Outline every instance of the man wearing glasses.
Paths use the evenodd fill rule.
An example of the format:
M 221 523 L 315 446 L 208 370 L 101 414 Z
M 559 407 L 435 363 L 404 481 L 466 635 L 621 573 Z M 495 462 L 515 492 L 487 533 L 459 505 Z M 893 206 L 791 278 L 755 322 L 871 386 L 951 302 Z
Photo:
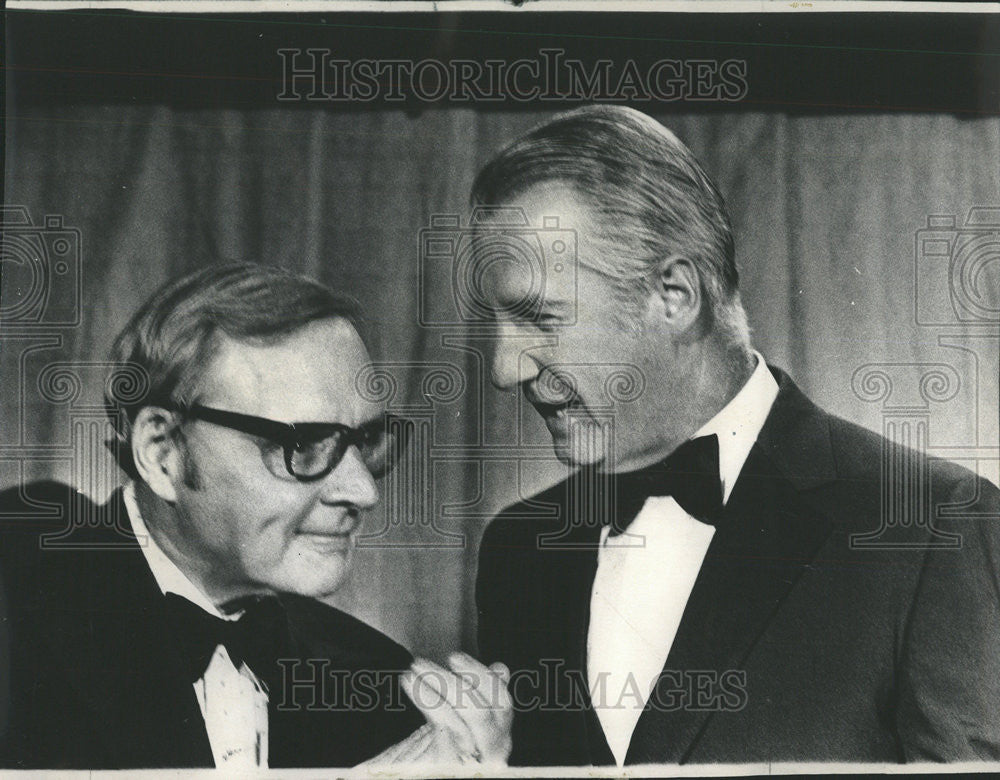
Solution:
M 379 500 L 375 479 L 389 470 L 402 449 L 406 426 L 358 394 L 354 380 L 370 359 L 343 300 L 313 281 L 270 267 L 237 265 L 205 269 L 161 289 L 128 323 L 111 350 L 113 364 L 142 378 L 127 395 L 113 373 L 105 402 L 117 436 L 111 447 L 131 481 L 101 508 L 52 483 L 0 496 L 4 515 L 25 520 L 6 524 L 0 548 L 0 575 L 10 635 L 10 697 L 6 731 L 0 737 L 0 766 L 107 768 L 211 766 L 232 768 L 353 765 L 376 757 L 384 761 L 503 761 L 510 747 L 505 667 L 486 668 L 461 653 L 451 657 L 452 672 L 423 661 L 411 671 L 409 653 L 380 632 L 315 599 L 334 593 L 347 575 L 360 514 Z M 57 503 L 74 522 L 78 550 L 41 550 L 37 503 Z M 497 706 L 472 709 L 469 685 Z

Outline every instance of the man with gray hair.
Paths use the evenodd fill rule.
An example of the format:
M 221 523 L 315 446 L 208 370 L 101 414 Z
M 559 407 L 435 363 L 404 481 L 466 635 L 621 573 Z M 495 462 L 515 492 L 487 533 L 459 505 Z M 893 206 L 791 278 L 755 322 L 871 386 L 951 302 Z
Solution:
M 640 111 L 593 105 L 559 115 L 512 143 L 483 168 L 473 186 L 477 241 L 485 259 L 479 275 L 495 319 L 493 384 L 520 390 L 546 422 L 557 456 L 575 470 L 565 482 L 506 510 L 489 525 L 481 544 L 477 592 L 481 658 L 509 665 L 515 712 L 512 763 L 555 765 L 815 760 L 874 761 L 1000 759 L 1000 491 L 964 468 L 916 454 L 817 408 L 751 345 L 739 291 L 732 232 L 721 195 L 688 149 L 670 132 Z M 880 528 L 885 490 L 881 466 L 885 458 L 930 469 L 931 493 L 896 530 L 901 545 L 860 549 L 850 539 Z M 575 255 L 564 245 L 548 247 L 536 270 L 517 260 L 497 262 L 508 224 L 543 226 L 553 217 L 576 238 Z M 940 538 L 961 538 L 961 549 L 941 548 Z

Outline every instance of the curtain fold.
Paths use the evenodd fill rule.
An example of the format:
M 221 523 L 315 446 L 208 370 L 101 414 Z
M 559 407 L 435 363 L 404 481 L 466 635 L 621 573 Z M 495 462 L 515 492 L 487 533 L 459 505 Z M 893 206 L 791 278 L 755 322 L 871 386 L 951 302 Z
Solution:
M 474 651 L 473 583 L 478 539 L 492 512 L 557 480 L 565 470 L 552 459 L 495 462 L 482 457 L 517 445 L 520 397 L 498 393 L 489 385 L 483 346 L 459 323 L 452 329 L 421 327 L 421 292 L 436 299 L 452 295 L 453 275 L 448 264 L 421 269 L 420 236 L 435 214 L 467 216 L 468 191 L 477 169 L 500 146 L 545 117 L 536 111 L 428 110 L 416 117 L 399 110 L 336 111 L 323 108 L 195 110 L 143 105 L 76 106 L 70 108 L 23 106 L 8 120 L 5 203 L 25 206 L 38 225 L 49 214 L 80 230 L 83 314 L 79 326 L 2 324 L 0 434 L 3 446 L 21 448 L 0 466 L 0 488 L 31 478 L 81 479 L 71 445 L 73 416 L 99 404 L 103 385 L 99 367 L 80 368 L 81 392 L 71 403 L 39 396 L 38 376 L 53 361 L 104 361 L 112 340 L 137 305 L 165 280 L 206 264 L 240 260 L 281 265 L 315 276 L 358 299 L 371 329 L 370 351 L 399 381 L 395 405 L 433 414 L 427 512 L 390 528 L 381 540 L 397 545 L 359 548 L 353 577 L 334 602 L 384 630 L 416 652 L 438 657 L 458 646 Z M 1000 121 L 929 114 L 850 114 L 823 116 L 746 112 L 691 114 L 652 112 L 692 148 L 727 198 L 736 232 L 743 296 L 758 348 L 825 408 L 881 432 L 891 406 L 925 407 L 930 448 L 999 479 L 997 353 L 1000 267 L 985 238 L 981 273 L 955 294 L 955 259 L 921 254 L 929 216 L 953 216 L 956 224 L 942 232 L 974 241 L 990 233 L 987 224 L 963 228 L 971 207 L 1000 207 Z M 521 407 L 525 443 L 545 445 L 548 438 L 542 423 Z M 5 269 L 3 297 L 9 307 L 22 271 Z M 881 397 L 868 374 L 890 375 L 892 397 Z M 371 533 L 387 522 L 379 508 L 365 522 Z

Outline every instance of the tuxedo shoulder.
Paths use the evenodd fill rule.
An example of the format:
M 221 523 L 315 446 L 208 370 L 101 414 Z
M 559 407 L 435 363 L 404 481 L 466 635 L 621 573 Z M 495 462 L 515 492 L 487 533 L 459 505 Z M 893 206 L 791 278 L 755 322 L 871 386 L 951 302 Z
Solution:
M 75 496 L 83 495 L 65 483 L 49 480 L 45 480 L 7 488 L 0 492 L 0 508 L 6 521 L 13 519 L 10 515 L 18 515 L 24 513 L 36 513 L 41 505 L 50 504 L 69 505 Z M 10 522 L 5 522 L 0 528 L 6 529 Z
M 0 491 L 0 562 L 16 567 L 38 566 L 51 571 L 74 571 L 74 565 L 91 558 L 94 553 L 111 550 L 137 549 L 136 540 L 124 514 L 125 510 L 117 492 L 105 504 L 97 503 L 84 493 L 68 485 L 54 481 L 38 481 Z M 58 548 L 58 555 L 49 554 Z
M 884 448 L 890 443 L 885 437 L 864 427 L 832 414 L 827 414 L 831 443 L 836 461 L 838 476 L 853 477 L 873 475 L 877 478 L 879 465 Z
M 930 472 L 933 489 L 938 495 L 959 494 L 974 490 L 979 499 L 996 504 L 1000 499 L 1000 489 L 964 466 L 893 441 L 878 433 L 833 415 L 828 415 L 832 449 L 834 454 L 838 479 L 856 484 L 866 483 L 881 484 L 884 463 L 909 463 L 915 467 L 923 465 Z
M 41 481 L 4 489 L 0 494 L 0 558 L 8 566 L 28 564 L 41 550 L 38 537 L 47 533 L 59 533 L 67 528 L 73 514 L 80 509 L 96 512 L 99 507 L 82 494 L 66 484 L 53 481 Z
M 539 534 L 551 529 L 558 529 L 564 522 L 561 510 L 564 504 L 571 477 L 556 484 L 528 498 L 508 506 L 492 519 L 485 529 L 480 548 L 482 550 L 498 546 L 509 549 L 529 545 L 533 548 Z
M 300 635 L 309 643 L 335 646 L 339 656 L 354 660 L 367 669 L 406 670 L 412 662 L 412 654 L 404 647 L 374 627 L 339 609 L 312 598 L 291 594 L 281 594 L 281 600 L 286 609 L 293 632 Z

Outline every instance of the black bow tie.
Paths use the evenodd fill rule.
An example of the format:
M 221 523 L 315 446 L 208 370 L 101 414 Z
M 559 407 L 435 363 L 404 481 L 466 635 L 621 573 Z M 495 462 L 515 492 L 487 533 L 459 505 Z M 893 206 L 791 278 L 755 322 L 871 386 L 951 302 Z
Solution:
M 223 644 L 237 670 L 243 662 L 266 684 L 271 685 L 277 678 L 277 659 L 287 652 L 289 638 L 286 614 L 277 598 L 269 597 L 249 601 L 238 620 L 227 621 L 210 614 L 187 599 L 172 593 L 167 593 L 164 598 L 167 624 L 177 642 L 185 672 L 193 683 L 203 677 L 216 647 Z
M 723 490 L 720 476 L 718 436 L 714 434 L 686 441 L 663 460 L 637 471 L 614 475 L 618 513 L 617 522 L 612 523 L 610 532 L 612 536 L 622 533 L 641 508 L 647 498 L 659 496 L 672 496 L 682 509 L 696 519 L 709 524 L 718 525 L 722 515 L 723 505 Z

